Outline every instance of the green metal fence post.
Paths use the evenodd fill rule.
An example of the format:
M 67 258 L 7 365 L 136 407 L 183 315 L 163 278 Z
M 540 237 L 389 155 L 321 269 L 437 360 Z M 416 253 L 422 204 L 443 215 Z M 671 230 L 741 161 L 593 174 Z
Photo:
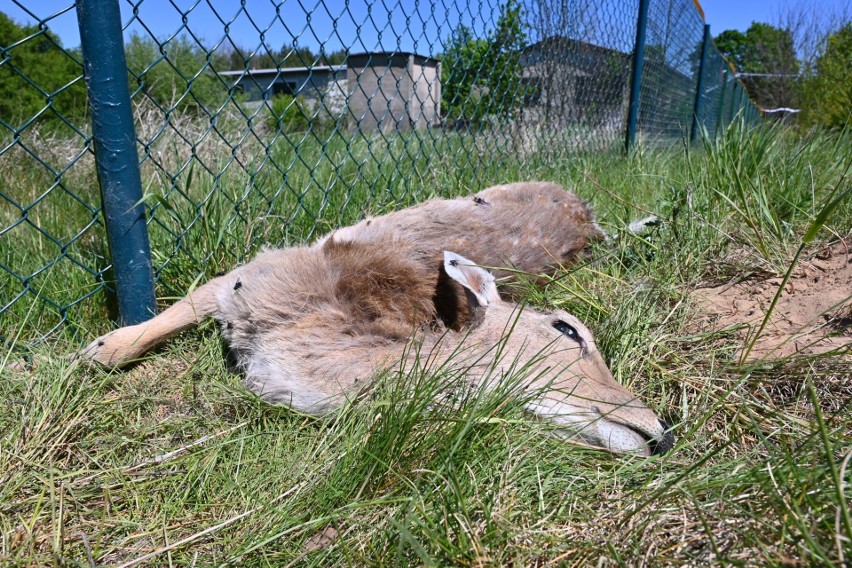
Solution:
M 98 176 L 101 189 L 103 209 L 116 284 L 120 317 L 124 324 L 134 324 L 149 319 L 156 311 L 151 258 L 144 209 L 140 202 L 142 198 L 139 163 L 127 76 L 127 69 L 118 0 L 79 0 L 76 5 L 87 88 L 92 117 L 92 125 Z
M 740 95 L 740 82 L 736 78 L 736 74 L 734 77 L 734 85 L 731 89 L 731 109 L 730 116 L 731 114 L 730 122 L 733 122 L 738 113 L 740 109 L 739 97 Z
M 739 85 L 734 73 L 734 81 L 732 81 L 731 94 L 731 98 L 729 108 L 729 116 L 728 125 L 733 121 L 736 114 L 736 107 L 737 89 Z
M 701 57 L 698 72 L 693 116 L 690 139 L 694 144 L 698 136 L 699 128 L 702 123 L 703 100 L 705 77 L 705 72 L 708 48 L 710 39 L 710 27 L 708 23 L 704 25 L 701 53 Z
M 640 92 L 642 80 L 647 23 L 647 19 L 650 0 L 639 0 L 639 4 L 635 45 L 633 55 L 629 105 L 625 149 L 628 153 L 634 145 L 637 127 L 640 101 Z
M 742 118 L 743 110 L 743 99 L 744 89 L 741 83 L 737 82 L 736 87 L 736 103 L 735 107 L 736 109 L 735 116 Z
M 716 127 L 714 135 L 718 135 L 719 132 L 723 125 L 724 106 L 728 80 L 728 69 L 723 69 L 722 82 L 720 89 L 719 106 L 718 104 Z
M 723 73 L 713 71 L 711 66 L 707 73 L 707 87 L 706 91 L 708 95 L 705 105 L 704 112 L 706 119 L 707 131 L 710 138 L 716 138 L 719 129 L 718 112 L 718 98 L 721 98 L 721 92 L 719 92 L 723 84 L 720 79 Z M 711 108 L 710 100 L 716 102 L 716 106 Z M 714 100 L 710 95 L 711 91 L 717 98 Z

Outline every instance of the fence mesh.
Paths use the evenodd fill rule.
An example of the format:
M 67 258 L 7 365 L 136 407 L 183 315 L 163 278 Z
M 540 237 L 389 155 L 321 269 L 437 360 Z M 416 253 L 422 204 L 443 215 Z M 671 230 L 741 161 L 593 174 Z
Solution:
M 262 245 L 299 242 L 360 218 L 365 211 L 380 212 L 430 197 L 438 186 L 458 193 L 475 190 L 509 170 L 532 178 L 539 168 L 576 152 L 622 150 L 631 106 L 631 83 L 639 2 L 527 0 L 402 1 L 392 5 L 372 0 L 316 3 L 128 0 L 122 8 L 128 73 L 131 90 L 154 270 L 161 297 L 182 294 L 196 279 L 246 259 Z M 95 170 L 84 80 L 74 4 L 49 11 L 42 2 L 14 0 L 0 4 L 0 336 L 5 344 L 32 345 L 59 331 L 73 335 L 109 320 L 111 268 Z M 643 75 L 638 101 L 638 135 L 644 144 L 681 142 L 693 123 L 704 19 L 690 0 L 650 0 Z M 706 60 L 700 122 L 713 136 L 742 113 L 758 117 L 728 65 L 712 47 Z

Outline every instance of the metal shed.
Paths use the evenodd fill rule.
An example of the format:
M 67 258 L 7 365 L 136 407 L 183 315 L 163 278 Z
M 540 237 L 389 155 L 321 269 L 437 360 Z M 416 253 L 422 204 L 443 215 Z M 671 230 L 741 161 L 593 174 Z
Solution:
M 278 94 L 299 95 L 314 98 L 319 98 L 332 87 L 335 82 L 346 77 L 346 65 L 316 65 L 311 67 L 273 68 L 238 70 L 219 72 L 220 76 L 236 78 L 236 86 L 246 94 L 249 101 L 260 101 L 269 99 Z
M 440 74 L 441 63 L 434 58 L 406 52 L 375 52 L 349 55 L 347 74 L 349 98 L 349 114 L 358 129 L 363 130 L 377 129 L 384 131 L 419 129 L 440 125 L 440 99 L 441 95 Z

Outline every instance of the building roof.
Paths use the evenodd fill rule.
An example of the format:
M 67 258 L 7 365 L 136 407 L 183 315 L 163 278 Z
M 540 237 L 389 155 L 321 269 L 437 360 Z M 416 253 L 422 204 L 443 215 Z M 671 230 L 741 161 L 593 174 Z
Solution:
M 413 56 L 428 59 L 436 59 L 430 56 L 416 53 L 412 52 L 402 51 L 376 51 L 374 52 L 366 52 L 350 53 L 347 57 L 359 57 L 376 55 L 391 56 Z
M 348 67 L 344 64 L 338 65 L 318 65 L 307 67 L 287 67 L 275 68 L 247 69 L 233 70 L 218 72 L 219 75 L 226 76 L 261 75 L 283 75 L 321 71 L 319 72 L 328 71 L 332 72 L 339 71 L 345 71 Z
M 540 49 L 562 49 L 569 48 L 581 52 L 590 53 L 594 53 L 602 55 L 611 55 L 613 54 L 624 57 L 629 57 L 631 54 L 614 49 L 601 46 L 577 39 L 556 35 L 558 36 L 551 36 L 529 45 L 521 49 L 522 54 Z
M 241 69 L 224 71 L 218 72 L 218 75 L 235 77 L 236 76 L 278 75 L 285 76 L 289 74 L 295 74 L 309 72 L 335 72 L 348 70 L 347 63 L 335 65 L 319 65 L 295 67 L 268 68 L 254 69 Z M 412 56 L 426 60 L 433 61 L 437 61 L 436 58 L 411 52 L 397 51 L 378 51 L 376 52 L 365 52 L 348 54 L 348 58 L 379 57 L 407 57 Z
M 398 51 L 379 51 L 375 52 L 352 53 L 348 55 L 347 60 L 351 67 L 365 67 L 365 62 L 379 65 L 388 64 L 386 65 L 398 64 L 403 61 L 406 61 L 412 58 L 420 65 L 437 65 L 440 61 L 433 57 L 410 52 Z

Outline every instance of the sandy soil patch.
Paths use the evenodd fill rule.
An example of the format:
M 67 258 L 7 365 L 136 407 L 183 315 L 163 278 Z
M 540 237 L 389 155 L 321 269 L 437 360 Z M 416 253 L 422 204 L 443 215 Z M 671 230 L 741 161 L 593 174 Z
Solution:
M 751 352 L 749 359 L 779 359 L 798 353 L 812 355 L 838 351 L 852 358 L 852 236 L 825 248 L 808 258 L 802 259 L 787 284 L 766 326 Z M 706 315 L 705 323 L 715 330 L 741 324 L 740 336 L 743 341 L 758 329 L 781 283 L 783 278 L 755 279 L 695 291 L 693 296 Z

